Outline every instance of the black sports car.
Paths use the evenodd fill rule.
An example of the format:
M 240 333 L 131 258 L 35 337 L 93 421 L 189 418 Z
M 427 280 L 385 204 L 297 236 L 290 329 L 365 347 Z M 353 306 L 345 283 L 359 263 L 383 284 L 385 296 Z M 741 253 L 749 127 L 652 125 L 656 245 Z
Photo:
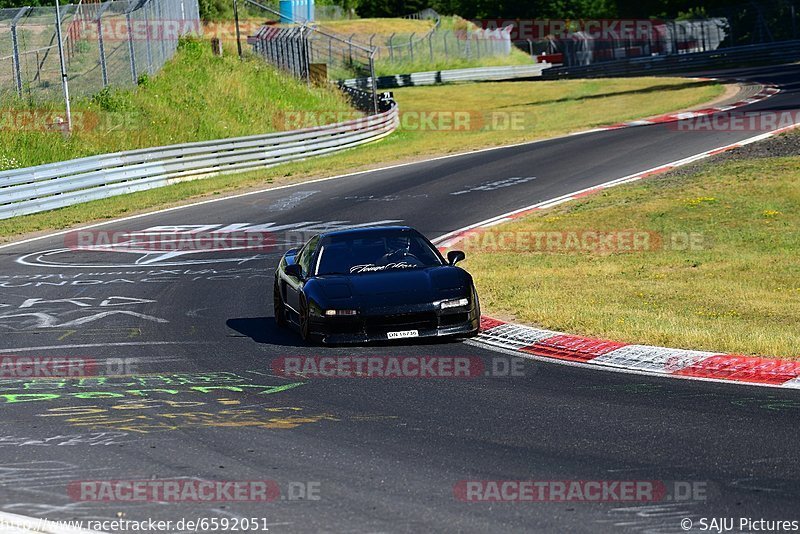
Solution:
M 302 248 L 286 251 L 276 271 L 274 290 L 274 310 L 276 323 L 282 327 L 292 322 L 298 327 L 304 340 L 331 343 L 352 343 L 410 338 L 444 336 L 467 337 L 478 334 L 480 318 L 479 302 L 471 275 L 454 264 L 466 258 L 462 251 L 450 251 L 446 261 L 434 245 L 415 229 L 401 226 L 349 229 L 314 235 Z

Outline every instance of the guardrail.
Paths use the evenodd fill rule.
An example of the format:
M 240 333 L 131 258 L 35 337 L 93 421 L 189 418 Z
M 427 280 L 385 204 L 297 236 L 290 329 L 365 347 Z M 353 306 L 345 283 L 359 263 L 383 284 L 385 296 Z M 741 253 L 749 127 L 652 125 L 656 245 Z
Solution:
M 536 77 L 541 76 L 543 71 L 552 65 L 545 63 L 540 64 L 509 66 L 483 67 L 423 72 L 376 77 L 377 89 L 384 89 L 411 86 L 432 85 L 451 82 L 470 81 L 486 81 Z M 342 80 L 338 83 L 344 86 L 365 89 L 371 88 L 372 79 L 368 77 Z
M 596 63 L 582 66 L 553 67 L 541 76 L 546 79 L 634 76 L 653 74 L 665 74 L 695 70 L 752 64 L 765 65 L 800 60 L 800 39 L 773 43 L 724 48 L 713 51 L 671 55 L 633 58 Z
M 183 181 L 192 180 L 220 174 L 269 167 L 282 163 L 335 152 L 378 140 L 392 133 L 398 125 L 398 108 L 393 101 L 385 101 L 383 113 L 334 124 L 286 132 L 167 146 L 114 153 L 0 172 L 0 219 L 40 212 L 113 196 L 162 187 Z

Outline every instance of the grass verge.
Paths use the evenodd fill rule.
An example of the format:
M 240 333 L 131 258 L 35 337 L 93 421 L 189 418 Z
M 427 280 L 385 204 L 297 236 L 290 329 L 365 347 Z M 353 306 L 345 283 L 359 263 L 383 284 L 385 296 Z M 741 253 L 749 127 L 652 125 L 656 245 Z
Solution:
M 48 118 L 63 114 L 62 105 L 32 107 L 13 101 L 0 103 L 0 170 L 11 165 L 22 167 L 115 151 L 270 132 L 283 129 L 281 112 L 289 110 L 328 111 L 346 111 L 351 109 L 343 95 L 325 88 L 314 88 L 279 72 L 258 58 L 239 60 L 233 48 L 220 58 L 212 55 L 208 40 L 182 39 L 177 55 L 156 76 L 143 78 L 135 90 L 105 90 L 90 98 L 73 102 L 74 133 L 66 138 L 59 130 L 47 126 Z
M 725 88 L 714 83 L 661 78 L 637 78 L 621 80 L 577 80 L 542 82 L 515 82 L 441 86 L 399 89 L 395 94 L 404 115 L 401 130 L 382 141 L 334 155 L 241 174 L 222 176 L 88 203 L 52 211 L 0 221 L 0 239 L 8 239 L 32 232 L 63 228 L 90 221 L 120 216 L 166 206 L 213 194 L 291 183 L 439 155 L 544 138 L 645 115 L 651 115 L 698 105 L 717 97 Z M 215 101 L 206 106 L 203 113 L 211 118 L 228 115 L 225 101 Z M 455 129 L 446 125 L 453 112 L 468 114 L 471 120 L 467 128 Z M 194 103 L 189 100 L 173 104 L 167 114 L 177 120 Z M 492 127 L 493 113 L 499 113 L 499 123 L 512 112 L 522 120 L 514 126 L 499 124 Z M 445 118 L 420 127 L 421 117 L 440 116 Z M 247 112 L 241 121 L 259 121 Z M 77 157 L 76 152 L 65 157 Z M 218 129 L 225 126 L 221 120 Z
M 745 354 L 757 354 L 797 358 L 800 353 L 800 335 L 795 326 L 800 323 L 800 213 L 796 208 L 800 200 L 800 156 L 737 159 L 724 156 L 708 163 L 619 187 L 493 228 L 488 234 L 469 238 L 467 267 L 475 277 L 486 313 L 561 331 L 628 342 Z M 640 233 L 639 249 L 626 251 L 611 243 L 593 248 L 590 232 L 609 235 L 627 230 Z M 791 145 L 798 146 L 800 135 L 790 135 Z M 495 238 L 508 231 L 500 246 Z

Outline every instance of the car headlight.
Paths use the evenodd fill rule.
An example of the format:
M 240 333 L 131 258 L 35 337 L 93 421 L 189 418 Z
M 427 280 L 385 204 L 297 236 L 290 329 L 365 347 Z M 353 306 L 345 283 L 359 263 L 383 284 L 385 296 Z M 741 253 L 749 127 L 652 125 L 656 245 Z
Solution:
M 329 309 L 324 312 L 324 316 L 353 316 L 357 315 L 357 310 L 337 310 Z
M 439 305 L 441 309 L 447 309 L 461 307 L 466 306 L 470 303 L 467 298 L 462 298 L 458 299 L 452 299 L 441 301 Z

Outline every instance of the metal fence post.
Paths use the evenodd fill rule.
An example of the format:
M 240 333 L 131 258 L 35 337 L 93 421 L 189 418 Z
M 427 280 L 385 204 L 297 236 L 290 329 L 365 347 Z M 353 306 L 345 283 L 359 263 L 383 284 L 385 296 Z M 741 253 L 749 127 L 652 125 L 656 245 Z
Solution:
M 701 18 L 700 23 L 701 34 L 702 50 L 704 53 L 707 49 L 706 44 L 706 41 L 705 20 Z
M 348 40 L 349 50 L 349 62 L 352 67 L 353 61 L 353 41 L 355 34 L 356 33 L 353 33 Z
M 21 99 L 22 95 L 21 65 L 20 63 L 17 30 L 17 25 L 22 16 L 31 8 L 27 7 L 22 7 L 12 20 L 11 25 L 11 32 L 13 53 L 12 60 L 12 66 L 17 92 L 18 95 Z
M 413 31 L 409 37 L 409 50 L 410 60 L 413 61 L 414 57 L 413 42 L 413 38 L 415 34 Z
M 102 22 L 101 18 L 104 12 L 111 4 L 111 0 L 104 2 L 98 10 L 96 16 L 98 35 L 99 55 L 102 77 L 103 87 L 107 87 L 109 84 L 106 59 L 105 48 L 104 43 Z
M 166 15 L 167 11 L 165 8 L 165 3 L 163 0 L 158 3 L 159 15 L 160 18 L 158 28 L 160 42 L 162 55 L 161 60 L 161 66 L 166 62 L 167 56 L 166 40 L 167 36 L 165 31 L 168 25 L 172 22 Z
M 70 105 L 69 89 L 66 68 L 62 38 L 62 34 L 60 9 L 58 0 L 56 0 L 56 35 L 58 42 L 58 48 L 61 72 L 62 84 L 65 101 L 65 108 L 67 120 L 67 133 L 70 133 L 72 129 L 72 121 Z
M 444 31 L 443 33 L 442 31 L 443 39 L 443 46 L 445 57 L 446 58 L 448 58 L 448 50 L 447 41 L 448 31 Z
M 293 60 L 292 55 L 292 48 L 291 29 L 287 29 L 283 36 L 283 59 L 284 67 L 287 71 L 291 71 L 292 67 Z
M 132 82 L 136 85 L 138 81 L 138 77 L 135 56 L 135 51 L 133 41 L 133 32 L 131 29 L 131 13 L 133 6 L 128 10 L 126 12 L 126 22 L 128 30 L 128 46 L 130 61 L 130 66 L 132 78 Z
M 434 60 L 434 54 L 432 41 L 433 35 L 433 33 L 430 33 L 428 39 L 430 57 L 430 61 L 433 62 Z
M 297 60 L 295 47 L 296 41 L 294 34 L 294 31 L 290 29 L 287 33 L 286 37 L 287 55 L 287 69 L 295 75 L 295 76 L 300 77 L 300 73 L 297 64 Z
M 296 77 L 301 78 L 305 77 L 303 57 L 303 28 L 301 27 L 293 32 L 292 38 L 296 68 L 297 72 Z
M 239 57 L 242 59 L 243 55 L 241 43 L 240 28 L 239 19 L 238 0 L 234 0 L 233 4 L 235 24 L 236 31 L 237 49 Z
M 145 41 L 146 45 L 147 71 L 148 75 L 153 73 L 153 60 L 151 43 L 150 34 L 150 19 L 149 12 L 152 4 L 150 0 L 148 0 L 143 7 L 143 14 L 145 23 L 146 37 Z
M 374 49 L 370 52 L 369 59 L 369 64 L 371 83 L 373 106 L 373 111 L 376 115 L 378 112 L 377 85 L 377 81 L 374 66 L 374 55 L 375 51 Z
M 285 68 L 284 61 L 285 55 L 283 38 L 284 30 L 280 29 L 275 37 L 276 41 L 275 45 L 276 61 L 276 65 L 280 68 Z
M 394 52 L 393 39 L 396 33 L 392 33 L 389 37 L 388 44 L 389 48 L 390 62 L 392 62 L 393 64 L 394 58 Z
M 292 59 L 291 55 L 292 51 L 292 42 L 291 29 L 287 29 L 283 36 L 284 54 L 284 67 L 287 71 L 292 69 Z
M 310 64 L 314 62 L 314 46 L 313 44 L 314 40 L 314 36 L 312 32 L 309 32 L 305 39 L 305 43 L 307 50 L 306 58 L 307 56 L 308 74 L 309 85 L 310 84 L 311 70 Z

